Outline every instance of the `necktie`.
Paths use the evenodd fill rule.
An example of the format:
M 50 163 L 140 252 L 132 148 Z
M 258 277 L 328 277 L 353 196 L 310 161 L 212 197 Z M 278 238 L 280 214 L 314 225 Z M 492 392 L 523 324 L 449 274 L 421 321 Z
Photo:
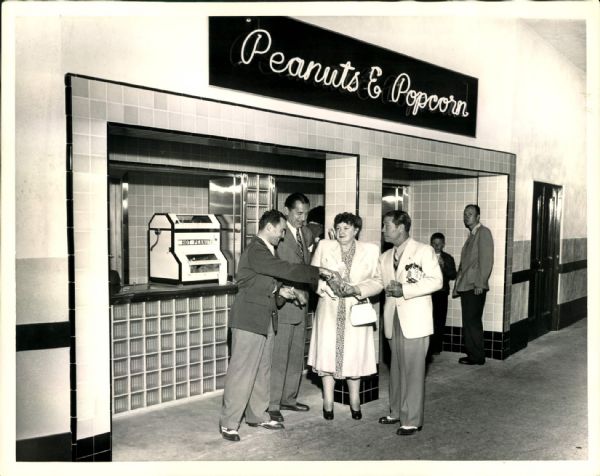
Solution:
M 396 248 L 394 252 L 394 270 L 396 271 L 398 267 L 400 259 L 400 255 L 397 248 Z
M 300 230 L 302 229 L 299 226 L 296 230 L 297 251 L 297 253 L 301 259 L 301 262 L 304 263 L 304 253 L 302 239 Z

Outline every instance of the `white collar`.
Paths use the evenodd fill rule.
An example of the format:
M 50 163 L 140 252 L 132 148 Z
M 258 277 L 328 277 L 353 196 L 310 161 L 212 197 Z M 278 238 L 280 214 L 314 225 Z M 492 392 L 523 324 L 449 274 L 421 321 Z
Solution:
M 395 256 L 399 256 L 402 252 L 403 253 L 410 239 L 410 237 L 408 237 L 404 242 L 396 247 L 395 245 L 394 248 L 394 254 Z
M 481 226 L 481 223 L 479 223 L 470 231 L 471 235 L 475 235 L 477 231 Z
M 274 257 L 275 255 L 275 249 L 273 245 L 263 238 L 259 236 L 258 238 L 262 240 L 265 244 L 269 250 L 272 254 Z
M 297 228 L 292 225 L 291 225 L 289 221 L 286 221 L 287 226 L 292 233 L 292 235 L 296 241 L 297 232 Z

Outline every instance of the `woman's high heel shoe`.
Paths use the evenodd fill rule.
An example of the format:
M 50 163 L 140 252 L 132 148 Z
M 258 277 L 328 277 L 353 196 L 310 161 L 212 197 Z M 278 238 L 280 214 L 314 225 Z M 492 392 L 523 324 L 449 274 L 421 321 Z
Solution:
M 334 419 L 334 415 L 333 406 L 331 410 L 326 410 L 323 406 L 323 415 L 324 419 L 328 420 L 332 420 Z
M 351 405 L 350 407 L 351 413 L 353 419 L 358 420 L 362 419 L 362 413 L 360 408 L 357 410 L 352 409 Z

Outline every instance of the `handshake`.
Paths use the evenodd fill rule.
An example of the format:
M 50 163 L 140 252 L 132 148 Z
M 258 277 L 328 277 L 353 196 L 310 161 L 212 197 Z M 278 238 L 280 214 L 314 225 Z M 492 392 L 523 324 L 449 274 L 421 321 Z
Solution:
M 282 286 L 279 290 L 278 294 L 287 301 L 289 301 L 301 308 L 307 304 L 307 298 L 305 293 L 298 290 L 293 287 L 289 286 Z
M 334 294 L 331 298 L 338 297 L 342 298 L 356 296 L 360 294 L 360 290 L 349 283 L 344 281 L 339 272 L 326 269 L 327 268 L 320 268 L 321 277 L 326 281 L 329 287 Z

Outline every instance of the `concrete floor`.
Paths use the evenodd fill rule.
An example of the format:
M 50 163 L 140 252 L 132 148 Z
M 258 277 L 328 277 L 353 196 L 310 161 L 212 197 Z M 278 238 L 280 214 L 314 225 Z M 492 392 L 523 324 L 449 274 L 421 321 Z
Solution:
M 363 421 L 352 421 L 348 407 L 336 404 L 334 421 L 325 421 L 321 416 L 321 390 L 307 378 L 303 379 L 299 400 L 312 406 L 308 413 L 284 412 L 286 430 L 276 431 L 248 427 L 244 422 L 240 428 L 241 443 L 224 441 L 218 433 L 218 416 L 222 395 L 206 396 L 194 401 L 113 419 L 113 461 L 259 461 L 410 460 L 415 461 L 584 460 L 588 458 L 587 379 L 587 323 L 585 319 L 563 330 L 546 334 L 504 361 L 488 360 L 485 366 L 464 366 L 457 363 L 460 354 L 444 352 L 430 366 L 426 381 L 425 423 L 422 432 L 408 438 L 395 435 L 396 427 L 377 424 L 378 417 L 388 414 L 387 369 L 381 368 L 380 400 L 363 405 Z

